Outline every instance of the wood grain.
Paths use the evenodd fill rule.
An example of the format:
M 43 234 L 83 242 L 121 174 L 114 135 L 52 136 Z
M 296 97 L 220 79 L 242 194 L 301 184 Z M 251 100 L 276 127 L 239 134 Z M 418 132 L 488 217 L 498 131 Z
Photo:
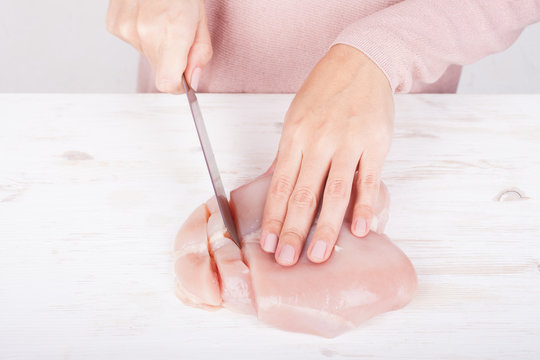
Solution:
M 202 359 L 211 357 L 273 359 L 297 358 L 326 359 L 374 358 L 389 359 L 532 359 L 540 356 L 540 95 L 397 95 L 395 139 L 383 173 L 392 195 L 391 216 L 387 233 L 411 258 L 419 274 L 419 292 L 409 307 L 374 318 L 356 330 L 334 339 L 282 332 L 259 323 L 255 319 L 226 311 L 208 312 L 184 306 L 174 297 L 171 248 L 175 233 L 189 212 L 211 195 L 211 188 L 185 98 L 165 95 L 0 95 L 0 359 L 88 359 L 103 358 Z M 227 189 L 232 189 L 267 169 L 276 153 L 282 121 L 292 95 L 207 95 L 199 97 Z

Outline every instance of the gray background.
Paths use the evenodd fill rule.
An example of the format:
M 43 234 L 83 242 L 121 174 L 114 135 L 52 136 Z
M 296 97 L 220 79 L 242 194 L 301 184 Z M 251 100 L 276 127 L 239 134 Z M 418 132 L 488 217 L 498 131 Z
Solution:
M 128 45 L 108 34 L 105 28 L 105 17 L 108 0 L 75 1 L 61 0 L 38 1 L 16 0 L 2 0 L 0 11 L 0 92 L 134 92 L 138 59 L 137 52 Z M 540 23 L 526 29 L 516 43 L 505 52 L 490 56 L 465 68 L 459 88 L 459 93 L 540 93 Z

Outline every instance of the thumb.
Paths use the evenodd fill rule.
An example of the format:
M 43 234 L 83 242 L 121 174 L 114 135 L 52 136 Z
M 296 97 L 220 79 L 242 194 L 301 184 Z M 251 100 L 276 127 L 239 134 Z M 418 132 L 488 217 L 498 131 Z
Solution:
M 210 60 L 213 54 L 210 35 L 207 24 L 207 18 L 203 3 L 201 13 L 201 18 L 198 26 L 193 44 L 189 52 L 187 62 L 185 73 L 191 87 L 195 90 L 197 90 L 202 70 Z

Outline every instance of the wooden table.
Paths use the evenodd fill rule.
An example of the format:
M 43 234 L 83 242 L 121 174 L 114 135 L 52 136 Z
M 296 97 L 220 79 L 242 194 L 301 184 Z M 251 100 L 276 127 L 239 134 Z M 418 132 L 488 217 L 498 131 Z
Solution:
M 402 310 L 375 317 L 353 332 L 331 339 L 285 332 L 268 327 L 250 316 L 240 316 L 226 310 L 208 312 L 185 306 L 174 297 L 171 247 L 176 232 L 188 213 L 211 195 L 211 187 L 185 98 L 166 95 L 12 95 L 0 95 L 0 359 L 181 359 L 216 358 L 285 359 L 294 357 L 332 359 L 368 358 L 407 359 L 539 359 L 540 350 L 540 95 L 493 96 L 419 95 L 397 96 L 395 140 L 383 174 L 392 196 L 391 218 L 386 232 L 413 261 L 419 276 L 419 291 L 411 304 Z M 292 95 L 200 95 L 200 100 L 227 189 L 232 189 L 264 171 L 274 157 L 285 112 Z

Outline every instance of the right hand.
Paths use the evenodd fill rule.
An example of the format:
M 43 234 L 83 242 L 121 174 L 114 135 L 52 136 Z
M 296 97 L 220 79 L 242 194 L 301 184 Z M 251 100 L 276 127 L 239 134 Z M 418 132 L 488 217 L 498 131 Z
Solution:
M 178 94 L 183 92 L 181 80 L 183 72 L 192 88 L 197 89 L 202 69 L 210 60 L 212 56 L 212 47 L 203 0 L 110 0 L 106 21 L 108 31 L 123 40 L 135 47 L 138 51 L 146 56 L 155 72 L 157 89 L 162 92 Z

